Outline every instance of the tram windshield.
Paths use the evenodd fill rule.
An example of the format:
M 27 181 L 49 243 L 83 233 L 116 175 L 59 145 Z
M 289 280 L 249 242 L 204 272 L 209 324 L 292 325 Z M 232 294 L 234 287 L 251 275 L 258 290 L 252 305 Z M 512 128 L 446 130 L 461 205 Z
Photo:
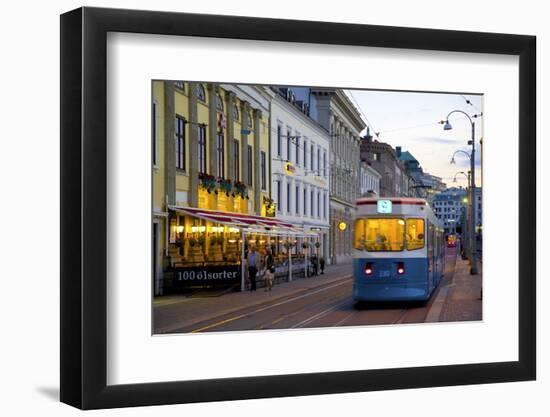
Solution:
M 406 231 L 407 249 L 410 250 L 420 249 L 424 247 L 424 220 L 420 218 L 408 218 L 406 226 Z
M 354 245 L 355 249 L 371 251 L 401 251 L 404 249 L 405 223 L 404 219 L 398 218 L 374 218 L 370 219 L 358 219 L 355 224 L 355 234 Z

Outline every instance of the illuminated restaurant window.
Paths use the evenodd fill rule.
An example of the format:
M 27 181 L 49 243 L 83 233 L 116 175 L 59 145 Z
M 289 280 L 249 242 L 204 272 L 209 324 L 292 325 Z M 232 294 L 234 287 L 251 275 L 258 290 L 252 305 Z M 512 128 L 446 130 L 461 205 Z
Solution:
M 425 236 L 424 229 L 424 219 L 419 219 L 409 218 L 406 222 L 406 232 L 407 250 L 413 250 L 420 249 L 424 247 Z
M 360 219 L 356 220 L 355 225 L 354 248 L 359 250 L 376 251 L 402 251 L 404 248 L 404 242 L 405 220 L 398 218 L 378 218 L 374 219 Z

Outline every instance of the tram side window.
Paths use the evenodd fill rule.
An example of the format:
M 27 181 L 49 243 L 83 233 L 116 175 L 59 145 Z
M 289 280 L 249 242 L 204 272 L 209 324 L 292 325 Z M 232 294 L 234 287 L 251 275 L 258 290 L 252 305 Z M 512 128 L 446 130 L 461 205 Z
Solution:
M 424 219 L 409 218 L 406 222 L 406 230 L 407 250 L 414 250 L 423 248 L 425 243 L 424 223 Z
M 377 218 L 375 219 L 360 219 L 356 221 L 355 228 L 355 235 L 354 244 L 356 249 L 371 251 L 402 251 L 404 248 L 404 240 L 405 220 L 396 218 Z

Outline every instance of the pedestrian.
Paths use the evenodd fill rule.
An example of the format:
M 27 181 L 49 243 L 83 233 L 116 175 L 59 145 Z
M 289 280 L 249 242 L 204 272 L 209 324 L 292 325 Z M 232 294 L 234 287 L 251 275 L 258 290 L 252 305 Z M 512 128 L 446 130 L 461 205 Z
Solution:
M 265 291 L 271 291 L 273 283 L 274 274 L 275 270 L 274 265 L 274 259 L 270 249 L 266 248 L 266 254 L 264 260 L 264 269 Z
M 321 256 L 320 259 L 320 267 L 321 275 L 325 274 L 324 273 L 325 264 L 325 260 L 324 257 Z
M 256 251 L 254 246 L 251 246 L 248 253 L 247 258 L 248 269 L 250 284 L 250 291 L 256 291 L 256 275 L 258 270 L 259 256 Z

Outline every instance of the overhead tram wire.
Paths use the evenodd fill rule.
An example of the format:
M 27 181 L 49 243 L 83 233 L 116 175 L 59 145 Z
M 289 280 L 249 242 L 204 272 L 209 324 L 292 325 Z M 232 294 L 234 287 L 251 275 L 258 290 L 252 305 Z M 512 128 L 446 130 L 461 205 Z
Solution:
M 376 130 L 373 125 L 367 117 L 359 105 L 351 90 L 346 90 L 349 94 L 350 97 L 366 122 L 367 124 L 372 130 L 378 139 L 379 139 L 380 135 L 381 132 Z
M 465 101 L 468 104 L 473 107 L 476 111 L 481 113 L 481 110 L 475 105 L 467 98 L 463 95 L 460 95 Z

